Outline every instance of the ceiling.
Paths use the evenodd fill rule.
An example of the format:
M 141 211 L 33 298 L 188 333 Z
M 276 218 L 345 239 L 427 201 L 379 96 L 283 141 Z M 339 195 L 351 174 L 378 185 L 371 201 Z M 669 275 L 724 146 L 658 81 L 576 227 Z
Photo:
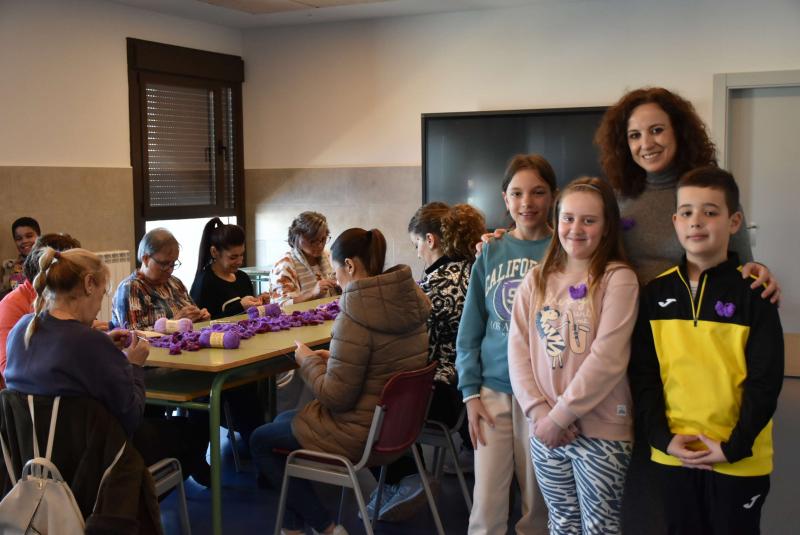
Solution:
M 160 13 L 217 24 L 233 28 L 248 29 L 278 26 L 417 15 L 446 12 L 489 9 L 555 1 L 559 0 L 107 0 L 113 2 Z

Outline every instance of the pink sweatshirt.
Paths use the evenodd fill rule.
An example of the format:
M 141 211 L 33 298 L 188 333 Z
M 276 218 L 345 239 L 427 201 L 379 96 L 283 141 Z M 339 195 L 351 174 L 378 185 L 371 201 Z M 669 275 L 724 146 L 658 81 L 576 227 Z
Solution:
M 574 423 L 583 436 L 611 440 L 633 440 L 633 416 L 631 396 L 626 373 L 630 355 L 630 341 L 637 314 L 639 285 L 634 271 L 616 263 L 609 266 L 593 297 L 593 308 L 589 307 L 588 291 L 583 298 L 579 289 L 571 295 L 570 286 L 577 288 L 587 283 L 585 274 L 554 273 L 548 280 L 546 296 L 538 310 L 534 309 L 536 298 L 532 269 L 519 287 L 514 301 L 508 345 L 509 372 L 514 394 L 529 421 L 532 435 L 537 420 L 547 415 L 563 429 Z

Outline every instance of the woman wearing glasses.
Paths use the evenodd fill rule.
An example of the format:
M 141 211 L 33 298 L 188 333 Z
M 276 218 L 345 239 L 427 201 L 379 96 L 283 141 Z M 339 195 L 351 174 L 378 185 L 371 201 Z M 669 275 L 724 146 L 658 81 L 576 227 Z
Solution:
M 210 316 L 207 310 L 198 308 L 194 303 L 182 282 L 171 274 L 179 265 L 179 244 L 173 235 L 165 228 L 156 228 L 145 234 L 139 244 L 137 255 L 140 267 L 120 283 L 115 293 L 113 305 L 113 326 L 132 329 L 147 329 L 152 327 L 157 319 L 164 317 L 171 319 L 190 318 L 193 322 L 208 320 Z
M 288 242 L 291 249 L 274 265 L 271 275 L 271 300 L 280 304 L 298 303 L 339 294 L 341 290 L 337 287 L 329 252 L 324 249 L 330 238 L 330 234 L 325 216 L 316 212 L 308 211 L 302 213 L 294 219 L 288 231 Z

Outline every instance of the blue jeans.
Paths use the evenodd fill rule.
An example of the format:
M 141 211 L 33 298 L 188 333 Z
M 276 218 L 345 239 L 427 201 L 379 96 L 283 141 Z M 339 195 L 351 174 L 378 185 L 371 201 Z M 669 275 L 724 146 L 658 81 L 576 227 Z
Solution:
M 293 451 L 303 448 L 292 433 L 291 423 L 297 411 L 291 410 L 279 414 L 273 422 L 258 427 L 252 434 L 250 444 L 252 458 L 259 470 L 276 488 L 280 489 L 285 470 L 286 454 L 276 453 L 274 449 Z M 316 495 L 309 481 L 295 478 L 291 478 L 289 482 L 286 503 L 286 510 L 283 522 L 283 528 L 289 530 L 303 530 L 307 524 L 319 532 L 324 531 L 332 522 L 328 513 Z

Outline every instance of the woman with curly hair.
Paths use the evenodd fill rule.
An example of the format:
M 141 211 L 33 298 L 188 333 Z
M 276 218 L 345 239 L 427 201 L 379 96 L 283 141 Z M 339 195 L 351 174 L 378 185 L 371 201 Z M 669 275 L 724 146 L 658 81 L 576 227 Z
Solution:
M 645 284 L 678 262 L 683 253 L 672 223 L 678 179 L 689 170 L 704 166 L 717 166 L 715 146 L 709 138 L 704 124 L 689 101 L 664 88 L 639 88 L 627 93 L 614 105 L 608 109 L 595 136 L 595 142 L 599 148 L 601 165 L 608 179 L 617 192 L 622 219 L 624 247 L 641 283 Z M 641 435 L 641 426 L 636 425 L 636 438 L 625 487 L 622 515 L 622 532 L 657 534 L 664 532 L 660 498 L 650 483 L 649 460 L 650 449 L 647 438 Z M 741 275 L 746 278 L 753 274 L 758 276 L 751 286 L 768 285 L 761 296 L 776 302 L 780 297 L 779 285 L 765 266 L 754 262 L 745 225 L 741 225 L 739 231 L 731 237 L 730 247 L 745 264 Z M 644 525 L 648 526 L 648 531 L 641 531 Z
M 684 253 L 674 231 L 671 218 L 674 211 L 675 188 L 679 177 L 691 169 L 717 164 L 715 146 L 709 137 L 704 124 L 689 101 L 666 89 L 657 86 L 629 91 L 615 104 L 608 109 L 595 135 L 595 142 L 600 151 L 600 159 L 605 175 L 617 192 L 624 230 L 623 235 L 625 249 L 636 270 L 641 282 L 646 283 L 677 262 Z M 746 227 L 742 225 L 739 231 L 732 237 L 730 246 L 746 264 L 742 276 L 759 275 L 753 286 L 769 283 L 763 296 L 771 296 L 773 301 L 779 300 L 780 291 L 777 281 L 771 277 L 765 266 L 754 263 Z

